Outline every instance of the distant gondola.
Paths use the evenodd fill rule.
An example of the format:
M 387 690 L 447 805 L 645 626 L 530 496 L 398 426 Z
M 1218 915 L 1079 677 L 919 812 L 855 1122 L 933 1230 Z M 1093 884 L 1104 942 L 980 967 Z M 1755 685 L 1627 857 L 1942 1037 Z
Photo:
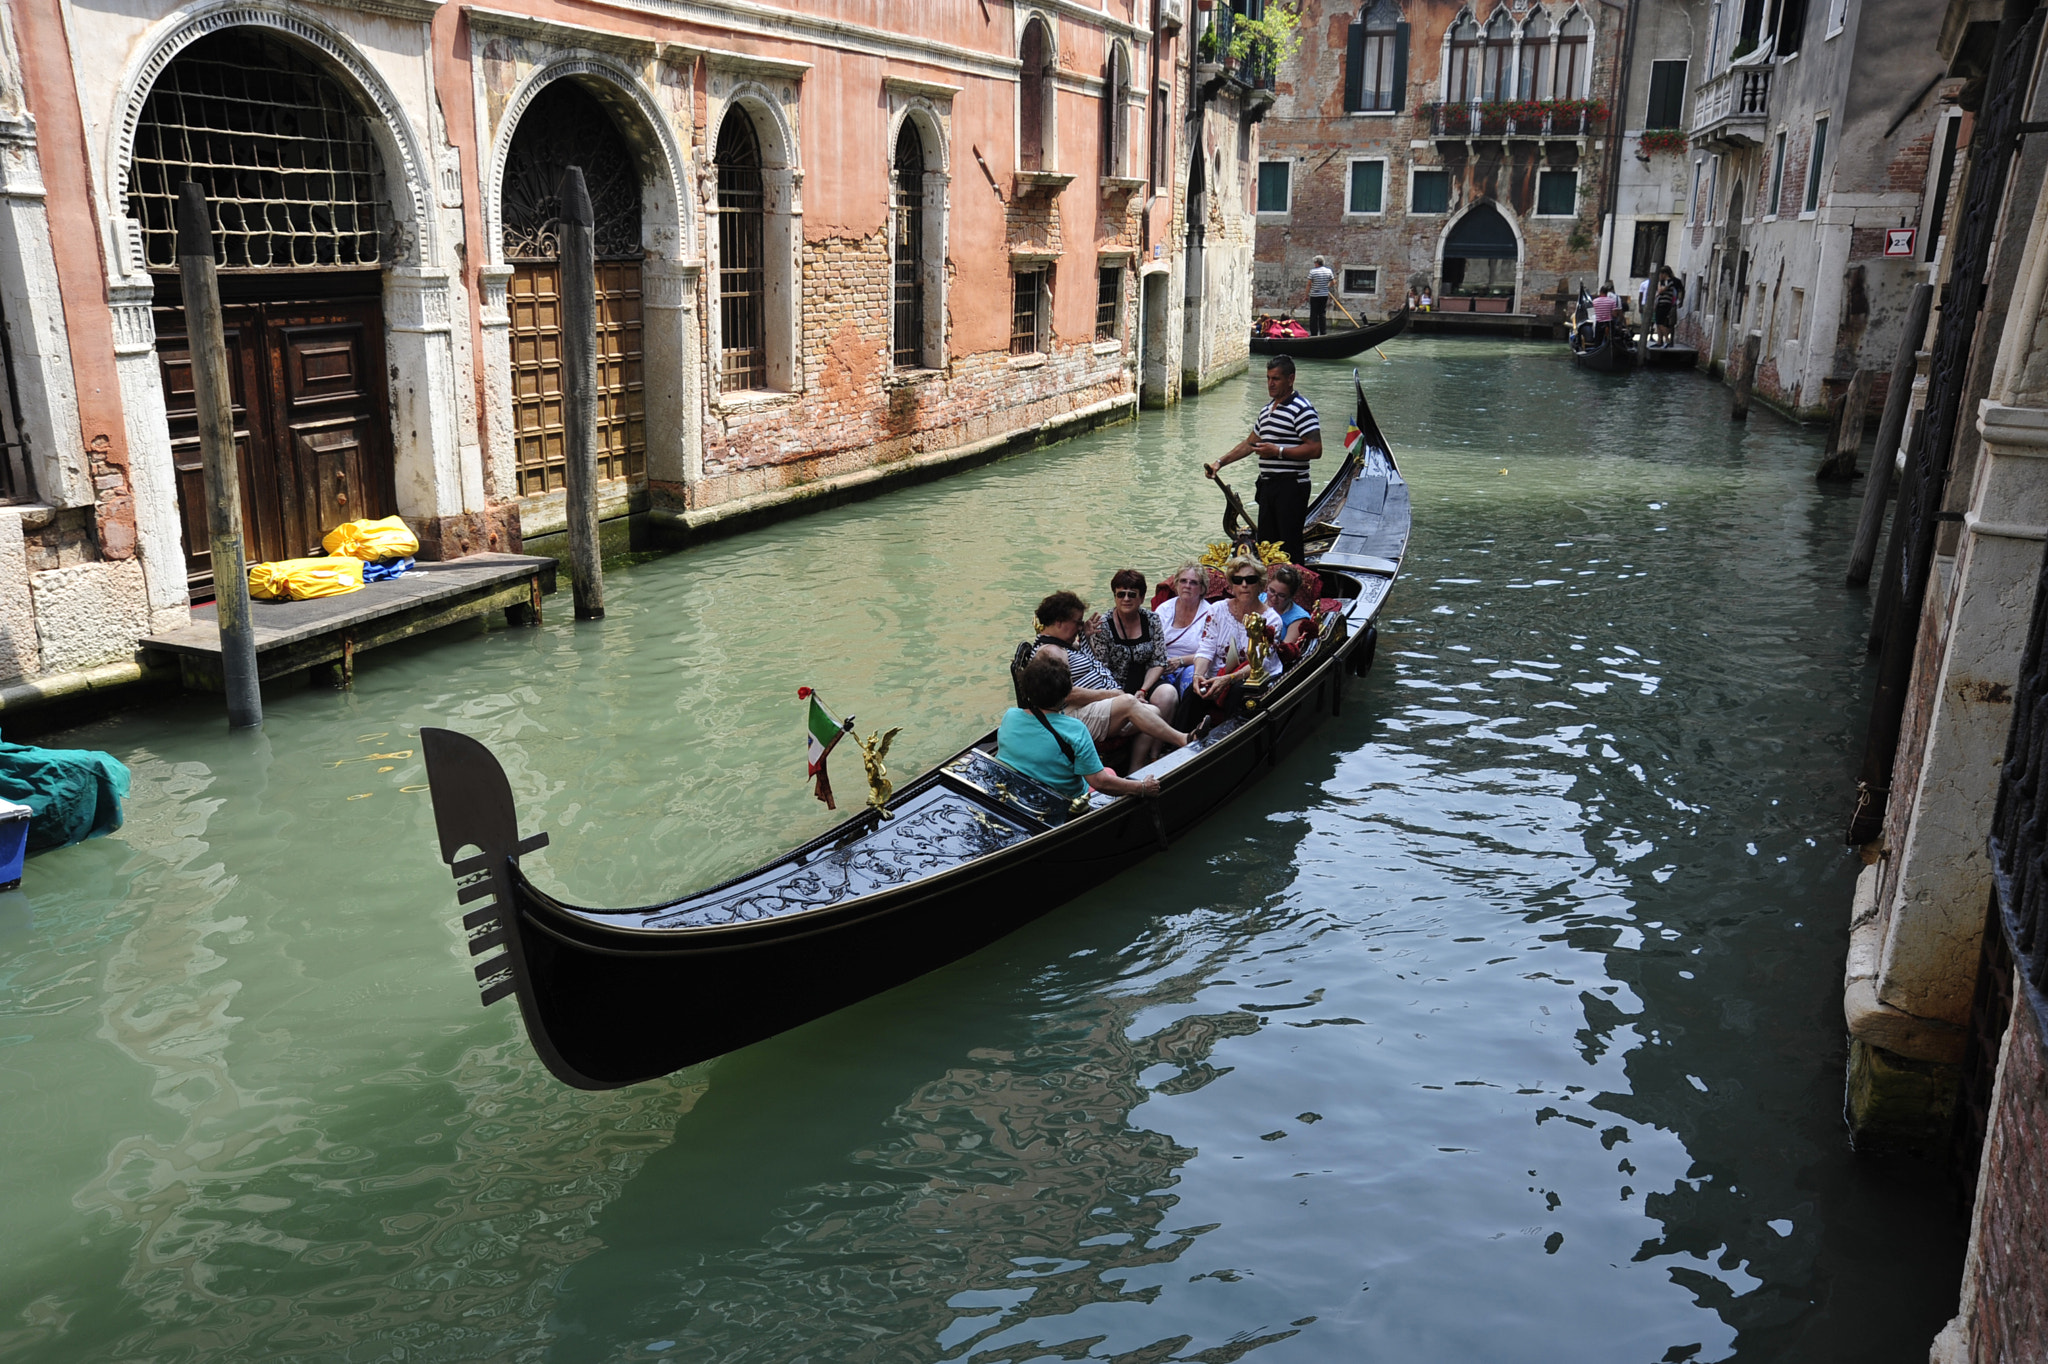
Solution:
M 421 731 L 442 856 L 456 878 L 484 1005 L 516 994 L 531 1044 L 557 1078 L 578 1088 L 608 1089 L 646 1080 L 763 1039 L 896 986 L 979 949 L 1170 845 L 1264 774 L 1326 714 L 1337 713 L 1348 674 L 1363 674 L 1373 660 L 1376 618 L 1391 588 L 1410 535 L 1409 492 L 1360 389 L 1355 416 L 1362 438 L 1310 509 L 1310 524 L 1335 540 L 1310 562 L 1340 606 L 1326 615 L 1316 641 L 1253 712 L 1152 763 L 1161 794 L 1149 799 L 1090 795 L 1083 808 L 995 760 L 993 732 L 897 790 L 886 821 L 867 808 L 784 856 L 714 887 L 662 904 L 623 910 L 579 908 L 542 891 L 526 878 L 518 858 L 548 844 L 545 833 L 521 840 L 512 790 L 498 759 L 478 740 L 444 729 Z
M 1601 372 L 1627 373 L 1637 362 L 1637 351 L 1630 342 L 1622 325 L 1618 319 L 1596 345 L 1583 345 L 1581 336 L 1575 331 L 1572 343 L 1573 360 L 1581 367 Z
M 1404 306 L 1400 312 L 1380 324 L 1321 335 L 1295 338 L 1262 337 L 1254 331 L 1250 345 L 1251 353 L 1261 355 L 1284 355 L 1297 359 L 1338 359 L 1350 357 L 1390 340 L 1404 330 L 1409 321 L 1410 309 Z

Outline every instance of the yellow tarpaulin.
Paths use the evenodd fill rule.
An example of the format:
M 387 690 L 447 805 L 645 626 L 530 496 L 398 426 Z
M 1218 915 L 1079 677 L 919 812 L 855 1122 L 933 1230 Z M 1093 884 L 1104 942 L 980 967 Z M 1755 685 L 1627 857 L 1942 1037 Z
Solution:
M 364 519 L 343 523 L 323 537 L 322 546 L 329 555 L 346 555 L 361 560 L 373 562 L 415 555 L 420 547 L 417 537 L 399 516 L 374 520 Z
M 260 600 L 299 600 L 337 595 L 360 590 L 363 586 L 363 561 L 354 557 L 334 556 L 293 559 L 251 565 L 248 571 L 250 597 Z

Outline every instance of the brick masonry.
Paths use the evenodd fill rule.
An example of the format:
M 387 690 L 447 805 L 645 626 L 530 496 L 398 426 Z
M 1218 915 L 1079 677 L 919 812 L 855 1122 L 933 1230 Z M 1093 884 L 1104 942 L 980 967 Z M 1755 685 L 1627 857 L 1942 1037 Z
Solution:
M 2017 998 L 2001 1064 L 1998 1093 L 1981 1169 L 1971 1296 L 1965 1305 L 1973 1318 L 1968 1358 L 1975 1364 L 2048 1358 L 2048 1068 L 2044 1068 L 2040 1021 L 2022 990 Z

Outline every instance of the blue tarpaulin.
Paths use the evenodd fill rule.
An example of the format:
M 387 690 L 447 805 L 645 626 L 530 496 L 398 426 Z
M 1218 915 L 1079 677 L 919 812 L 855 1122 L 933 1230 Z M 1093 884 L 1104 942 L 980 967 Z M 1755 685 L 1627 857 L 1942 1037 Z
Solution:
M 30 852 L 60 847 L 117 830 L 122 824 L 121 800 L 130 792 L 130 774 L 125 765 L 107 753 L 93 750 L 54 750 L 0 741 L 0 795 L 27 805 L 33 812 L 28 844 Z

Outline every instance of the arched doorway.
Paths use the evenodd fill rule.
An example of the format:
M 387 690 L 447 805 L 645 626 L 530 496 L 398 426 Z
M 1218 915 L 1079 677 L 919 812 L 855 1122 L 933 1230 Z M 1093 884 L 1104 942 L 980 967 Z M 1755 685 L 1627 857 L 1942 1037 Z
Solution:
M 186 324 L 177 270 L 174 207 L 179 183 L 190 179 L 205 188 L 213 213 L 237 439 L 245 542 L 251 562 L 316 553 L 323 533 L 345 520 L 396 512 L 384 352 L 381 274 L 392 236 L 385 168 L 356 97 L 321 59 L 273 30 L 236 27 L 198 38 L 167 63 L 140 108 L 124 190 L 155 288 L 154 317 L 190 589 L 200 598 L 212 593 L 213 575 Z
M 1451 228 L 1444 242 L 1438 305 L 1445 311 L 1514 312 L 1519 246 L 1514 230 L 1494 205 L 1481 202 L 1462 217 Z
M 502 183 L 501 240 L 504 261 L 513 268 L 507 287 L 517 476 L 519 495 L 530 496 L 566 486 L 559 250 L 559 187 L 567 166 L 582 168 L 595 215 L 598 387 L 596 448 L 599 479 L 635 479 L 645 475 L 646 447 L 643 376 L 641 178 L 633 156 L 605 107 L 572 79 L 558 79 L 541 90 L 522 113 L 506 154 Z

